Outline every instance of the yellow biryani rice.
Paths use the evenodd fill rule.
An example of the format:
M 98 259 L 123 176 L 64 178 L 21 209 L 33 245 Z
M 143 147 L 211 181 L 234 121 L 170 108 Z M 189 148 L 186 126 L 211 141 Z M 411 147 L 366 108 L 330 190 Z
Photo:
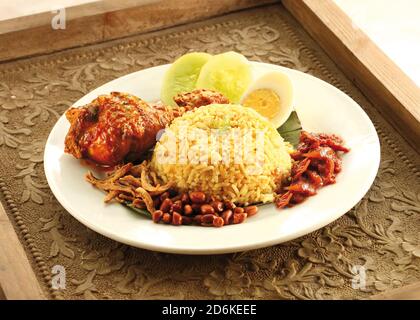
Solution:
M 189 191 L 202 191 L 217 198 L 243 204 L 273 201 L 273 194 L 280 176 L 288 176 L 291 168 L 290 145 L 285 142 L 271 123 L 253 109 L 237 105 L 212 104 L 193 110 L 174 120 L 170 126 L 165 131 L 156 145 L 151 162 L 152 169 L 166 182 L 173 181 L 177 189 L 182 192 Z

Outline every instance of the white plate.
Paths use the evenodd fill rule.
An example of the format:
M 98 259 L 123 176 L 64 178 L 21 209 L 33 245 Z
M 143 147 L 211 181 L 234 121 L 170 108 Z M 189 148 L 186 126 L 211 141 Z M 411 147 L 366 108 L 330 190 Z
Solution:
M 339 134 L 352 151 L 343 157 L 343 169 L 337 178 L 337 183 L 320 189 L 317 195 L 309 198 L 303 203 L 288 209 L 278 210 L 272 205 L 264 206 L 257 215 L 238 225 L 233 225 L 220 228 L 208 228 L 193 226 L 174 226 L 154 223 L 150 220 L 118 204 L 103 204 L 104 194 L 85 181 L 84 177 L 88 169 L 77 160 L 64 152 L 64 140 L 69 127 L 68 121 L 62 115 L 52 130 L 46 144 L 44 159 L 45 172 L 50 187 L 57 199 L 70 214 L 86 226 L 103 235 L 113 239 L 136 247 L 165 252 L 192 254 L 206 254 L 235 252 L 269 246 L 297 238 L 329 224 L 347 212 L 363 197 L 370 187 L 376 175 L 380 159 L 380 147 L 377 134 L 372 123 L 360 106 L 340 90 L 321 80 L 301 72 L 273 65 L 254 62 L 253 67 L 255 76 L 259 76 L 268 71 L 279 70 L 288 74 L 294 83 L 295 93 L 295 104 L 304 129 L 308 131 Z M 127 92 L 138 96 L 147 101 L 153 101 L 159 99 L 162 78 L 169 65 L 164 65 L 133 73 L 114 80 L 94 90 L 76 102 L 75 107 L 88 103 L 99 95 L 115 91 Z

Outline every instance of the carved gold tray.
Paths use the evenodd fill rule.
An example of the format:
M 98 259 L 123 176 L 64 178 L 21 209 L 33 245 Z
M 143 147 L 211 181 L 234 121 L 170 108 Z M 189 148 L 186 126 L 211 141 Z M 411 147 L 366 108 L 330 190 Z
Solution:
M 328 298 L 361 299 L 420 280 L 420 178 L 418 154 L 382 116 L 378 111 L 345 76 L 280 4 L 227 15 L 202 22 L 115 41 L 7 63 L 0 65 L 0 196 L 4 209 L 0 224 L 2 247 L 0 251 L 0 282 L 6 297 L 14 297 L 82 299 L 86 298 L 109 299 L 191 298 L 196 299 L 324 299 Z M 291 67 L 314 75 L 332 84 L 347 93 L 362 106 L 374 123 L 381 140 L 382 156 L 380 171 L 371 189 L 358 205 L 337 221 L 309 235 L 281 245 L 242 253 L 210 256 L 190 256 L 163 254 L 129 247 L 105 238 L 84 227 L 69 215 L 54 198 L 46 183 L 42 163 L 45 140 L 58 117 L 75 101 L 92 89 L 112 79 L 137 70 L 168 62 L 190 50 L 198 50 L 212 53 L 233 50 L 243 53 L 250 59 Z M 65 270 L 65 284 L 54 282 L 55 274 Z M 7 237 L 11 223 L 18 237 L 15 243 Z M 29 261 L 27 267 L 21 260 L 22 247 Z M 16 273 L 23 277 L 16 283 Z

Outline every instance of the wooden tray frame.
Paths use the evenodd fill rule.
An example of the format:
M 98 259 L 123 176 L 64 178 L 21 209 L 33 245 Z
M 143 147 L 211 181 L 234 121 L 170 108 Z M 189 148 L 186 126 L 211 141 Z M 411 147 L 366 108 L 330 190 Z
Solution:
M 420 146 L 420 89 L 406 74 L 377 47 L 375 43 L 360 30 L 354 27 L 350 18 L 331 0 L 282 0 L 283 4 L 335 62 L 338 66 L 371 101 L 375 106 L 382 106 L 379 111 L 410 144 L 418 151 Z
M 332 0 L 282 0 L 283 4 L 301 24 L 334 60 L 343 71 L 375 105 L 380 106 L 383 114 L 415 149 L 419 151 L 420 141 L 420 90 L 362 31 L 353 27 L 350 18 L 335 5 Z M 44 295 L 15 230 L 0 202 L 0 299 L 45 299 Z M 408 286 L 387 292 L 370 298 L 376 299 L 420 299 L 420 283 L 415 283 Z

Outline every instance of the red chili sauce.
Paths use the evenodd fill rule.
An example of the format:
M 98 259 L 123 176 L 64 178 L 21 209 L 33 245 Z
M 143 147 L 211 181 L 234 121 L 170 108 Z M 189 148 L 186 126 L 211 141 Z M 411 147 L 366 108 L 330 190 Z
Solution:
M 340 153 L 346 153 L 351 150 L 343 146 L 343 140 L 339 137 L 335 135 L 309 133 L 303 130 L 300 135 L 300 141 L 296 151 L 290 155 L 294 161 L 291 172 L 289 183 L 278 190 L 277 195 L 275 198 L 275 203 L 278 208 L 289 207 L 302 202 L 308 197 L 313 196 L 320 187 L 335 183 L 336 175 L 342 170 L 342 161 L 340 157 Z

